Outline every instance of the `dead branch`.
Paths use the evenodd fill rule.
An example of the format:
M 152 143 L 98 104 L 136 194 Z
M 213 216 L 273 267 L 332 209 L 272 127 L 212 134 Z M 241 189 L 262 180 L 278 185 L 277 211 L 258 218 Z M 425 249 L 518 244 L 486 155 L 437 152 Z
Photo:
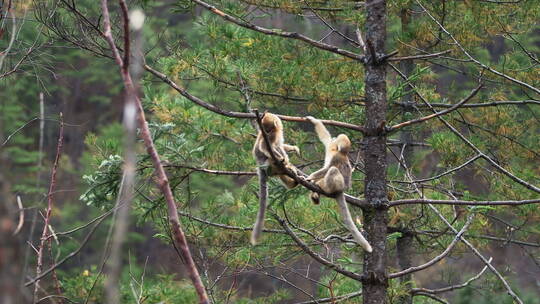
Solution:
M 134 99 L 137 110 L 137 118 L 139 126 L 141 129 L 140 135 L 155 168 L 157 177 L 157 184 L 165 198 L 167 204 L 168 216 L 173 237 L 173 241 L 178 247 L 189 276 L 194 286 L 199 298 L 200 304 L 206 304 L 210 303 L 203 283 L 191 254 L 187 240 L 181 226 L 178 216 L 176 204 L 170 186 L 169 181 L 161 162 L 160 157 L 156 149 L 146 120 L 143 106 L 141 101 L 137 94 L 131 78 L 128 72 L 126 62 L 123 62 L 112 36 L 110 25 L 110 18 L 106 0 L 102 0 L 103 21 L 105 30 L 104 37 L 107 41 L 114 56 L 116 63 L 120 67 L 126 93 Z M 129 16 L 127 16 L 127 7 L 124 2 L 121 6 L 124 18 L 124 22 L 129 22 Z M 119 0 L 120 3 L 125 0 Z
M 482 88 L 482 84 L 473 89 L 469 95 L 457 103 L 453 106 L 445 110 L 428 115 L 418 119 L 411 120 L 395 125 L 391 127 L 386 131 L 391 132 L 398 130 L 403 127 L 418 123 L 420 123 L 430 119 L 444 115 L 449 113 L 460 108 L 464 104 L 475 96 L 479 91 Z
M 55 159 L 53 165 L 48 193 L 48 201 L 47 208 L 45 214 L 45 220 L 43 230 L 41 236 L 40 243 L 38 249 L 37 255 L 36 278 L 39 278 L 42 273 L 43 263 L 43 252 L 45 248 L 45 242 L 47 241 L 48 231 L 53 204 L 53 194 L 55 189 L 56 183 L 56 178 L 59 161 L 61 155 L 63 143 L 64 129 L 64 125 L 62 115 L 60 112 L 60 128 Z M 39 287 L 39 279 L 36 279 L 35 284 L 33 296 L 35 302 L 37 298 Z

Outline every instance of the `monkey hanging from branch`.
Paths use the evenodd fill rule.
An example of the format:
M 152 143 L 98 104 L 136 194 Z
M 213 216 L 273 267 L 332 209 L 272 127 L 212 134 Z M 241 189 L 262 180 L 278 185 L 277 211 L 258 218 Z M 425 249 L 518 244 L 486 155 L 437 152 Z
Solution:
M 325 145 L 325 156 L 323 168 L 315 172 L 308 176 L 307 180 L 315 183 L 325 192 L 333 195 L 338 204 L 339 210 L 345 224 L 351 233 L 356 242 L 367 252 L 372 252 L 372 247 L 362 235 L 356 226 L 353 221 L 345 199 L 344 193 L 351 185 L 352 167 L 348 158 L 348 154 L 351 148 L 351 143 L 346 134 L 339 134 L 336 138 L 332 138 L 329 132 L 321 121 L 310 116 L 305 117 L 315 126 L 315 130 L 320 140 Z M 319 204 L 320 200 L 320 194 L 316 192 L 311 192 L 310 197 L 313 203 Z
M 290 189 L 297 186 L 297 182 L 292 178 L 286 175 L 281 168 L 285 167 L 292 168 L 287 153 L 292 151 L 298 154 L 301 152 L 297 146 L 284 144 L 283 125 L 281 119 L 277 116 L 271 113 L 265 112 L 261 118 L 260 125 L 264 130 L 259 130 L 252 152 L 257 164 L 257 173 L 259 180 L 259 209 L 250 240 L 252 245 L 257 245 L 264 226 L 264 219 L 267 206 L 268 189 L 267 188 L 267 180 L 268 176 L 278 176 L 285 186 Z M 256 113 L 258 119 L 260 114 Z M 281 162 L 281 166 L 277 162 Z

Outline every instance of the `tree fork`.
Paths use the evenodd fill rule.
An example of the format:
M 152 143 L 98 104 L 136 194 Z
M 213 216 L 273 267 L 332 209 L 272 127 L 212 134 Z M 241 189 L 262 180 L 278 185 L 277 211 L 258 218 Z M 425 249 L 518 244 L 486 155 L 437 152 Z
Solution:
M 387 266 L 386 240 L 388 219 L 387 214 L 388 197 L 387 199 L 386 176 L 387 163 L 386 154 L 386 132 L 369 132 L 364 136 L 365 158 L 365 199 L 372 208 L 365 208 L 365 227 L 368 239 L 373 247 L 373 253 L 364 255 L 363 292 L 363 304 L 376 304 L 387 303 L 387 295 L 388 279 L 386 270 Z M 385 52 L 386 28 L 386 0 L 368 0 L 365 5 L 367 14 L 366 27 L 366 40 L 369 46 L 368 51 L 368 59 L 365 64 L 365 83 L 366 113 L 365 130 L 377 130 L 385 125 L 387 108 L 386 91 L 386 61 L 378 58 L 384 58 Z

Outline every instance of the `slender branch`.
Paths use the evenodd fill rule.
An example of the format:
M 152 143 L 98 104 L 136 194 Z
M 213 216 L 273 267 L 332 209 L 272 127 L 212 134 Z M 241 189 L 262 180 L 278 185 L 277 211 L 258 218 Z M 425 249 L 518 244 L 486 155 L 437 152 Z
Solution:
M 231 171 L 217 170 L 202 168 L 195 167 L 186 165 L 174 164 L 167 164 L 163 166 L 165 167 L 176 168 L 181 168 L 188 169 L 193 171 L 206 173 L 216 175 L 225 175 L 242 176 L 249 175 L 247 176 L 252 176 L 256 175 L 256 172 L 250 171 Z
M 18 128 L 6 137 L 6 139 L 0 144 L 0 148 L 7 144 L 11 138 L 23 129 L 30 124 L 35 121 L 40 120 L 40 118 L 36 117 L 33 118 L 25 123 L 25 124 Z
M 76 250 L 73 251 L 61 260 L 53 265 L 51 267 L 44 271 L 39 275 L 24 284 L 25 287 L 30 286 L 38 281 L 45 276 L 51 272 L 79 253 L 89 241 L 99 225 L 103 222 L 106 217 L 101 217 L 96 223 L 89 232 Z
M 25 215 L 23 206 L 22 201 L 19 195 L 18 194 L 16 200 L 18 205 L 19 211 L 18 209 L 19 217 L 19 218 L 17 226 L 12 235 L 14 236 L 18 234 L 22 228 L 23 227 Z
M 201 223 L 220 228 L 224 229 L 240 231 L 252 231 L 254 227 L 247 227 L 235 226 L 218 223 L 212 222 L 192 215 L 188 213 L 182 211 L 178 211 L 178 214 Z M 282 230 L 275 229 L 271 229 L 263 228 L 263 232 L 286 234 L 286 231 Z
M 540 193 L 540 188 L 527 182 L 513 174 L 501 166 L 491 158 L 485 154 L 470 141 L 454 127 L 450 124 L 443 118 L 439 116 L 438 118 L 447 128 L 464 142 L 468 146 L 494 167 L 512 180 L 523 186 L 528 189 L 535 192 Z M 406 75 L 405 75 L 398 69 L 393 65 L 389 64 L 392 68 L 395 71 L 401 76 L 414 91 L 417 96 L 435 113 L 435 110 L 429 103 L 423 95 L 419 93 L 415 85 L 411 83 Z
M 452 40 L 461 50 L 465 55 L 467 57 L 477 65 L 490 72 L 514 83 L 525 88 L 527 88 L 539 94 L 540 94 L 540 89 L 533 86 L 529 84 L 509 76 L 490 67 L 484 64 L 476 59 L 471 55 L 469 53 L 457 40 L 450 32 L 448 32 L 446 28 L 435 18 L 433 16 L 420 2 L 421 1 L 416 0 L 416 2 L 423 10 L 427 14 L 429 18 L 433 20 L 445 34 L 449 36 Z
M 275 214 L 274 213 L 274 217 L 297 244 L 303 251 L 309 255 L 318 262 L 323 265 L 343 275 L 358 281 L 362 281 L 362 276 L 356 273 L 347 270 L 340 267 L 340 266 L 329 261 L 314 251 L 295 234 L 290 228 L 286 221 Z
M 496 268 L 492 265 L 490 261 L 483 256 L 469 241 L 462 237 L 461 239 L 464 244 L 471 249 L 476 256 L 494 273 L 504 286 L 510 296 L 519 304 L 523 304 L 523 302 L 512 289 L 506 280 Z M 446 219 L 441 213 L 433 204 L 427 205 L 433 210 L 442 221 L 446 224 L 448 228 L 452 230 L 453 233 L 459 233 Z
M 356 292 L 350 293 L 345 295 L 334 297 L 320 298 L 312 301 L 308 301 L 293 303 L 296 304 L 308 304 L 329 303 L 336 303 L 354 298 L 362 295 L 362 291 L 358 291 Z
M 409 60 L 422 59 L 426 59 L 440 56 L 451 52 L 451 50 L 446 50 L 440 52 L 429 54 L 414 55 L 410 56 L 398 57 L 393 57 L 388 59 L 388 61 L 400 61 Z
M 143 65 L 145 69 L 152 74 L 174 89 L 183 96 L 194 103 L 206 109 L 223 116 L 230 117 L 248 119 L 255 119 L 256 117 L 254 113 L 237 112 L 233 111 L 224 110 L 212 104 L 206 102 L 197 97 L 192 95 L 173 81 L 166 75 L 158 71 L 147 65 Z M 359 131 L 364 133 L 364 129 L 362 126 L 331 120 L 321 120 L 324 124 Z M 282 120 L 298 122 L 309 122 L 305 117 L 301 117 L 282 115 L 277 115 Z
M 479 103 L 471 104 L 470 103 L 462 105 L 461 108 L 473 108 L 490 107 L 510 105 L 525 105 L 529 104 L 534 105 L 540 105 L 540 101 L 536 100 L 522 100 L 520 101 L 495 101 L 483 103 Z M 430 103 L 430 106 L 437 108 L 450 108 L 454 106 L 453 104 L 437 103 Z M 428 105 L 422 104 L 414 104 L 415 107 L 428 107 Z M 401 102 L 394 103 L 399 105 L 404 104 Z
M 136 90 L 127 91 L 124 97 L 123 122 L 124 136 L 124 160 L 122 181 L 116 204 L 117 208 L 114 224 L 114 229 L 111 241 L 111 247 L 110 256 L 107 262 L 106 267 L 107 276 L 105 283 L 105 294 L 108 303 L 115 304 L 120 303 L 120 290 L 119 283 L 122 270 L 122 259 L 123 247 L 128 232 L 131 206 L 134 195 L 134 189 L 136 174 L 135 167 L 136 169 L 136 109 L 135 102 Z M 131 45 L 129 32 L 130 22 L 127 6 L 124 0 L 119 0 L 124 24 L 124 56 L 122 68 L 122 73 L 128 75 L 130 66 L 129 61 Z M 141 27 L 135 29 L 137 40 L 136 47 L 139 54 L 141 51 L 140 35 Z M 138 85 L 140 73 L 134 73 L 133 80 L 134 85 Z M 136 66 L 141 64 L 142 60 L 135 60 L 134 70 L 141 70 L 141 68 Z
M 233 23 L 239 26 L 268 35 L 276 36 L 294 39 L 302 41 L 317 48 L 324 50 L 350 58 L 356 60 L 363 62 L 365 60 L 365 56 L 360 55 L 343 49 L 341 49 L 336 46 L 318 41 L 296 32 L 289 32 L 265 28 L 241 20 L 226 13 L 207 3 L 200 0 L 192 0 L 192 2 L 196 3 L 213 13 L 221 17 L 225 20 Z
M 393 207 L 401 205 L 420 204 L 448 205 L 457 205 L 480 206 L 515 206 L 532 204 L 536 204 L 540 203 L 540 199 L 535 199 L 516 201 L 511 200 L 507 201 L 475 201 L 453 200 L 433 200 L 427 199 L 420 198 L 416 199 L 409 199 L 397 200 L 389 202 L 389 207 Z
M 435 176 L 428 178 L 422 179 L 418 179 L 411 182 L 415 183 L 418 183 L 425 182 L 438 179 L 453 172 L 457 171 L 465 167 L 471 163 L 472 163 L 478 159 L 481 158 L 481 155 L 477 155 L 475 156 L 464 163 L 454 168 L 448 170 Z
M 450 304 L 449 302 L 444 299 L 441 298 L 436 296 L 429 293 L 423 292 L 418 292 L 412 295 L 415 296 L 422 296 L 430 298 L 440 303 L 446 304 Z
M 157 179 L 157 183 L 167 203 L 168 215 L 174 243 L 179 247 L 179 251 L 185 264 L 189 276 L 194 286 L 199 298 L 200 304 L 206 304 L 210 303 L 203 283 L 191 254 L 187 240 L 181 226 L 178 216 L 176 203 L 170 186 L 169 181 L 161 162 L 160 157 L 156 149 L 146 120 L 143 106 L 141 101 L 137 94 L 130 75 L 124 68 L 124 63 L 115 44 L 111 33 L 110 20 L 107 4 L 107 0 L 102 0 L 102 5 L 104 24 L 105 29 L 104 34 L 105 38 L 108 42 L 119 68 L 120 67 L 126 93 L 134 98 L 137 111 L 137 120 L 141 130 L 140 135 L 142 138 L 148 154 L 149 154 L 156 171 Z M 125 10 L 128 6 L 120 6 Z
M 48 193 L 48 202 L 46 211 L 45 216 L 45 220 L 37 255 L 36 277 L 40 277 L 42 273 L 43 265 L 43 252 L 45 248 L 45 243 L 46 243 L 52 209 L 53 209 L 53 194 L 55 190 L 56 182 L 56 178 L 58 166 L 62 150 L 64 135 L 64 126 L 63 122 L 62 113 L 60 113 L 60 129 L 57 143 L 57 147 L 55 159 L 53 165 Z M 38 278 L 35 283 L 33 298 L 34 296 L 34 303 L 37 299 L 38 291 L 40 287 L 39 283 L 40 283 Z
M 458 109 L 462 105 L 471 99 L 479 92 L 483 85 L 481 84 L 474 88 L 469 95 L 457 103 L 453 106 L 445 110 L 428 115 L 418 119 L 411 120 L 395 125 L 391 127 L 386 131 L 392 132 L 403 127 L 418 123 L 420 123 L 430 119 L 444 115 Z
M 466 234 L 465 237 L 469 238 L 473 238 L 490 240 L 498 242 L 509 243 L 525 246 L 540 248 L 540 243 L 524 242 L 525 241 L 514 240 L 510 238 L 506 238 L 493 236 L 489 235 L 482 235 Z M 420 234 L 433 235 L 450 234 L 449 232 L 439 231 L 419 231 L 416 233 Z
M 465 282 L 461 284 L 454 285 L 442 288 L 435 289 L 417 288 L 412 288 L 411 291 L 413 295 L 421 292 L 433 294 L 441 293 L 463 288 L 468 286 L 468 285 L 482 276 L 483 274 L 488 268 L 487 266 L 484 266 L 482 270 L 476 275 Z M 489 257 L 489 262 L 491 262 L 493 258 Z
M 394 273 L 389 274 L 387 277 L 391 279 L 399 277 L 415 272 L 420 271 L 429 267 L 437 263 L 447 256 L 458 242 L 459 242 L 461 238 L 471 223 L 475 213 L 471 213 L 462 229 L 457 233 L 452 241 L 446 249 L 440 254 L 434 258 L 427 262 L 421 265 L 417 266 L 413 266 L 404 270 Z

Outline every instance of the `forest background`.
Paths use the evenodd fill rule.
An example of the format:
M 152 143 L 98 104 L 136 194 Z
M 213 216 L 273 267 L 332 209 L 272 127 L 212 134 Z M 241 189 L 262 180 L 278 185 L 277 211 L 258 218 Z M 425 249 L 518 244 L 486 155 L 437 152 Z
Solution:
M 540 225 L 538 207 L 540 200 L 540 68 L 540 3 L 536 0 L 396 1 L 358 1 L 224 0 L 104 1 L 110 10 L 111 36 L 106 36 L 106 16 L 101 2 L 85 0 L 0 0 L 0 303 L 194 303 L 204 301 L 177 237 L 168 200 L 141 128 L 131 146 L 127 106 L 140 100 L 148 121 L 149 135 L 166 171 L 182 227 L 205 294 L 214 303 L 540 303 Z M 313 206 L 303 185 L 288 191 L 276 180 L 269 180 L 270 202 L 262 244 L 250 246 L 249 233 L 258 209 L 258 185 L 251 150 L 257 130 L 254 109 L 283 115 L 286 142 L 300 146 L 301 155 L 291 155 L 291 162 L 309 174 L 323 164 L 323 147 L 304 118 L 307 114 L 325 120 L 332 134 L 347 133 L 354 145 L 349 157 L 355 169 L 349 202 L 354 217 L 375 250 L 368 255 L 352 242 L 331 198 Z M 138 16 L 124 14 L 137 8 L 146 15 L 142 29 L 126 27 Z

